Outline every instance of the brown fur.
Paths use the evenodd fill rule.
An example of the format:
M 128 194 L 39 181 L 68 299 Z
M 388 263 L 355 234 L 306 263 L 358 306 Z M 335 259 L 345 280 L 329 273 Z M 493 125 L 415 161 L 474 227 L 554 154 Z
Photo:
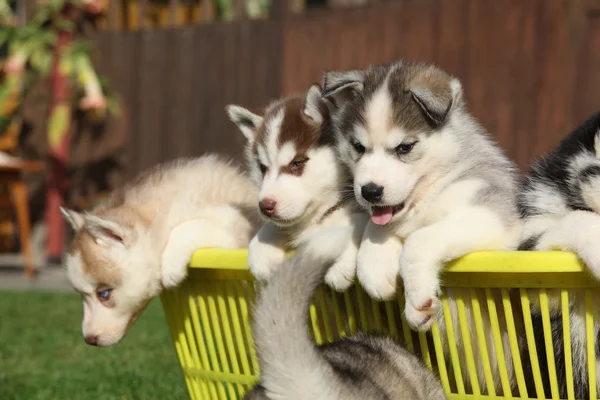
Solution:
M 90 276 L 101 285 L 106 285 L 111 287 L 115 287 L 120 285 L 122 281 L 122 277 L 120 271 L 116 268 L 114 264 L 102 256 L 102 250 L 101 246 L 97 244 L 91 235 L 84 228 L 75 234 L 71 252 L 78 251 L 82 259 L 82 269 L 84 273 Z
M 292 163 L 305 159 L 309 149 L 324 145 L 333 145 L 334 139 L 330 129 L 329 111 L 325 105 L 320 105 L 320 110 L 325 117 L 323 125 L 319 127 L 317 124 L 313 123 L 309 117 L 304 114 L 305 101 L 304 96 L 294 96 L 279 101 L 266 108 L 263 122 L 256 132 L 256 139 L 253 144 L 253 153 L 256 154 L 258 144 L 266 146 L 267 136 L 266 127 L 269 121 L 283 109 L 284 115 L 282 122 L 280 135 L 278 138 L 278 145 L 280 149 L 285 143 L 292 142 L 296 145 L 297 156 L 288 166 L 281 168 L 280 172 L 298 176 L 302 175 L 303 170 L 303 166 L 299 168 L 293 168 Z

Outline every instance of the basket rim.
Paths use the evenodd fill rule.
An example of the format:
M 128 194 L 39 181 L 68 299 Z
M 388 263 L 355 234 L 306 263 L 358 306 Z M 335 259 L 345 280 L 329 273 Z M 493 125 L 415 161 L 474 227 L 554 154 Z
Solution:
M 474 252 L 448 263 L 445 272 L 460 273 L 486 272 L 491 273 L 535 273 L 539 272 L 548 273 L 579 273 L 588 271 L 585 265 L 575 253 L 562 251 L 485 251 L 483 252 Z M 218 249 L 208 248 L 198 250 L 193 254 L 188 268 L 199 269 L 242 270 L 248 270 L 247 263 L 248 249 Z

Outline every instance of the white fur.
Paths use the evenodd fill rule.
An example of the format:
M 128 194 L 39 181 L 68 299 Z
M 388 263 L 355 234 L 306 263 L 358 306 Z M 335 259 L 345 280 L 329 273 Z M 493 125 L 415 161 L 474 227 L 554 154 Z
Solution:
M 406 304 L 405 313 L 407 320 L 411 326 L 427 331 L 435 320 L 436 313 L 440 310 L 440 303 L 438 298 L 440 289 L 439 274 L 445 263 L 471 252 L 489 250 L 508 249 L 507 233 L 504 227 L 504 223 L 499 216 L 489 209 L 484 207 L 468 207 L 451 212 L 444 218 L 435 223 L 415 231 L 407 239 L 402 252 L 400 264 L 400 271 L 405 287 Z M 423 307 L 427 302 L 431 302 L 431 307 Z M 514 234 L 513 243 L 519 238 Z
M 269 162 L 272 164 L 271 167 L 275 167 L 282 166 L 277 164 L 278 145 L 278 141 L 284 116 L 284 109 L 280 108 L 273 117 L 270 118 L 265 121 L 265 128 L 267 139 L 267 146 L 266 150 L 269 158 Z
M 383 85 L 374 95 L 372 99 L 368 104 L 366 112 L 366 127 L 368 131 L 368 135 L 372 146 L 383 145 L 387 141 L 392 125 L 390 118 L 392 110 L 392 100 L 387 89 L 387 85 Z
M 216 222 L 205 219 L 194 219 L 182 223 L 173 228 L 169 236 L 168 241 L 162 254 L 162 283 L 165 288 L 173 288 L 180 284 L 184 279 L 187 274 L 187 267 L 194 252 L 200 248 L 235 248 L 239 246 L 239 242 L 232 233 L 221 228 Z M 224 215 L 227 213 L 236 213 L 236 211 L 225 207 L 220 207 L 214 210 L 217 215 Z
M 573 251 L 584 261 L 590 271 L 596 279 L 600 280 L 600 251 L 598 251 L 598 241 L 600 237 L 600 215 L 584 211 L 573 211 L 558 220 L 542 234 L 538 242 L 537 249 L 542 250 L 550 250 Z
M 230 119 L 236 123 L 245 137 L 249 140 L 253 139 L 255 128 L 262 123 L 263 118 L 260 116 L 251 112 L 245 108 L 234 105 L 230 105 L 226 107 L 226 111 Z M 250 125 L 247 123 L 248 121 Z
M 387 228 L 368 222 L 360 246 L 357 259 L 357 276 L 363 287 L 371 296 L 377 299 L 391 299 L 396 292 L 397 278 L 399 273 L 400 263 L 399 257 L 402 251 L 402 241 L 396 235 L 391 235 Z
M 344 218 L 340 219 L 339 224 L 341 226 L 347 222 L 354 229 L 346 248 L 338 260 L 334 263 L 325 276 L 325 282 L 331 287 L 339 291 L 347 290 L 354 282 L 357 271 L 357 255 L 360 241 L 362 237 L 365 226 L 367 222 L 367 215 L 363 214 L 353 214 L 347 220 Z
M 585 182 L 581 183 L 581 194 L 584 201 L 587 204 L 594 210 L 600 210 L 600 177 L 596 176 L 590 178 Z
M 280 229 L 275 225 L 271 223 L 265 223 L 259 230 L 250 242 L 248 252 L 248 265 L 250 270 L 255 277 L 260 280 L 267 280 L 276 269 L 283 261 L 285 257 L 284 243 L 281 234 Z
M 321 113 L 320 108 L 320 103 L 322 102 L 321 95 L 321 91 L 318 85 L 313 85 L 309 90 L 307 95 L 306 102 L 303 112 L 317 124 L 321 125 L 324 119 Z
M 77 230 L 84 226 L 85 220 L 82 214 L 76 212 L 62 207 L 59 208 L 62 214 L 65 219 L 71 226 L 74 230 Z

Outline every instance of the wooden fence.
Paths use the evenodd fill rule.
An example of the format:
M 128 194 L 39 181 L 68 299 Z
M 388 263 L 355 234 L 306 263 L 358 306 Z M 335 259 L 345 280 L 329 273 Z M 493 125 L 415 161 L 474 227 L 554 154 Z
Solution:
M 104 189 L 159 161 L 209 151 L 216 151 L 240 157 L 244 139 L 227 119 L 223 107 L 233 102 L 249 106 L 260 106 L 281 95 L 304 90 L 328 69 L 361 67 L 402 58 L 435 62 L 463 80 L 470 109 L 522 168 L 532 159 L 546 151 L 577 124 L 600 107 L 600 2 L 583 0 L 400 0 L 382 1 L 360 8 L 331 11 L 320 10 L 297 14 L 275 15 L 268 19 L 192 25 L 180 28 L 126 32 L 102 32 L 96 38 L 96 61 L 123 100 L 124 118 L 110 122 L 102 137 L 92 131 L 82 135 L 74 149 L 74 166 L 79 173 L 74 185 L 78 195 Z M 83 186 L 102 179 L 89 176 L 108 174 L 112 168 L 118 172 L 109 181 L 81 191 Z M 34 134 L 41 142 L 45 134 L 38 125 Z M 117 158 L 118 148 L 126 151 Z

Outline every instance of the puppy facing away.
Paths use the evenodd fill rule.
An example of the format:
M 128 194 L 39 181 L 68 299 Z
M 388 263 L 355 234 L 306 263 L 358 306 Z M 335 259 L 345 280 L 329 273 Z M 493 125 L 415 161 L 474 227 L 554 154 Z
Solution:
M 309 334 L 308 316 L 310 301 L 330 265 L 337 260 L 347 246 L 350 229 L 333 228 L 314 235 L 276 270 L 259 297 L 255 310 L 253 331 L 261 370 L 261 381 L 244 399 L 249 400 L 285 399 L 290 400 L 365 400 L 387 399 L 392 400 L 427 400 L 445 399 L 441 384 L 435 375 L 423 365 L 418 358 L 388 338 L 359 334 L 317 347 Z
M 364 233 L 357 258 L 358 278 L 365 290 L 373 297 L 387 299 L 395 293 L 398 273 L 402 277 L 405 290 L 405 315 L 408 323 L 414 328 L 425 331 L 437 320 L 442 332 L 442 338 L 446 337 L 444 321 L 441 317 L 440 286 L 440 271 L 447 262 L 476 251 L 517 249 L 521 228 L 516 204 L 517 172 L 515 167 L 469 113 L 464 99 L 462 86 L 458 79 L 433 65 L 400 61 L 389 65 L 372 66 L 364 70 L 329 72 L 324 78 L 324 95 L 334 106 L 333 123 L 337 138 L 339 156 L 353 173 L 353 188 L 356 199 L 371 216 Z M 488 344 L 493 342 L 488 316 L 484 315 Z M 492 366 L 496 367 L 495 352 L 491 349 Z M 456 305 L 449 291 L 451 308 Z
M 259 218 L 253 207 L 257 192 L 256 185 L 233 165 L 214 154 L 197 158 L 176 160 L 150 168 L 113 193 L 106 203 L 89 213 L 80 213 L 67 209 L 61 209 L 65 218 L 75 230 L 75 235 L 65 259 L 67 274 L 72 286 L 82 295 L 84 311 L 82 329 L 85 340 L 89 345 L 110 346 L 119 342 L 147 305 L 162 289 L 175 287 L 185 278 L 189 261 L 194 251 L 202 247 L 245 248 L 257 229 Z
M 258 207 L 266 222 L 250 242 L 248 260 L 250 271 L 260 280 L 268 280 L 272 273 L 283 261 L 287 250 L 294 248 L 324 228 L 339 226 L 354 226 L 354 232 L 345 250 L 326 276 L 327 283 L 338 290 L 347 289 L 354 280 L 356 268 L 356 254 L 368 216 L 357 207 L 352 194 L 351 179 L 346 168 L 337 160 L 327 100 L 322 99 L 320 86 L 315 83 L 305 95 L 286 98 L 269 105 L 263 113 L 258 114 L 237 105 L 230 105 L 226 109 L 231 120 L 236 124 L 247 139 L 246 156 L 251 176 L 259 183 Z
M 521 250 L 559 250 L 575 252 L 585 264 L 593 277 L 600 280 L 600 249 L 597 244 L 600 233 L 600 113 L 596 113 L 562 141 L 554 150 L 534 163 L 519 194 L 519 207 L 525 221 Z M 575 399 L 589 399 L 589 379 L 587 366 L 585 293 L 571 289 L 569 293 L 570 327 L 574 390 Z M 567 398 L 565 359 L 560 292 L 548 291 L 551 316 L 552 336 L 558 383 L 561 398 Z M 541 312 L 535 295 L 532 295 L 532 317 L 539 361 L 546 362 Z M 600 327 L 600 300 L 594 295 L 594 336 L 596 340 Z M 600 384 L 600 349 L 595 342 L 596 370 L 596 382 Z M 541 367 L 546 397 L 551 395 L 547 368 Z M 528 360 L 528 351 L 525 347 L 523 359 Z

